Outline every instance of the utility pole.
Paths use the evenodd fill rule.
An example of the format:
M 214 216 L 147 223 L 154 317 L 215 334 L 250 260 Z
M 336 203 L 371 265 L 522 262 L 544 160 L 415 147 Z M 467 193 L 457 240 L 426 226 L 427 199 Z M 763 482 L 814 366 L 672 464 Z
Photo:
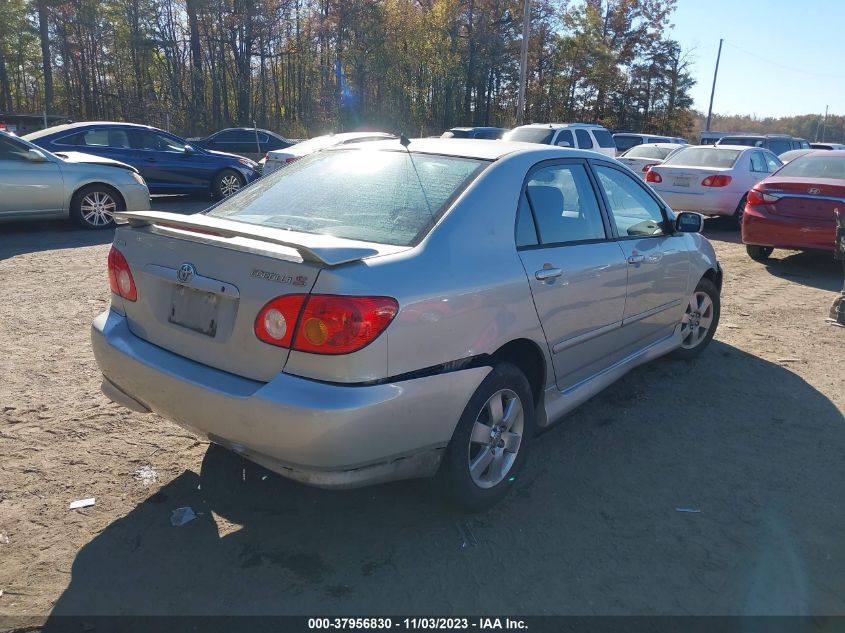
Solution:
M 821 142 L 825 142 L 825 138 L 826 124 L 828 116 L 828 111 L 829 107 L 830 106 L 826 105 L 825 113 L 823 122 L 822 127 Z
M 715 71 L 711 91 L 711 93 L 705 132 L 706 131 L 710 132 L 714 96 L 717 76 L 718 72 L 723 40 L 724 39 L 720 38 Z
M 522 125 L 524 122 L 525 98 L 527 71 L 528 47 L 528 42 L 530 30 L 530 20 L 531 0 L 524 0 L 523 28 L 520 66 L 520 80 L 518 98 L 517 125 Z

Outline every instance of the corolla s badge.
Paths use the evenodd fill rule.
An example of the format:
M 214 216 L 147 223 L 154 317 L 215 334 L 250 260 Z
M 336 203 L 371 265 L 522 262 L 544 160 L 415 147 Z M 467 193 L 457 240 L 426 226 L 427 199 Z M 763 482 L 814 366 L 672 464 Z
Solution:
M 188 263 L 183 263 L 179 268 L 177 272 L 177 279 L 182 283 L 188 283 L 192 278 L 196 272 L 195 268 L 192 264 Z
M 820 193 L 820 189 L 812 187 L 810 188 L 808 188 L 807 193 L 811 195 L 817 195 Z

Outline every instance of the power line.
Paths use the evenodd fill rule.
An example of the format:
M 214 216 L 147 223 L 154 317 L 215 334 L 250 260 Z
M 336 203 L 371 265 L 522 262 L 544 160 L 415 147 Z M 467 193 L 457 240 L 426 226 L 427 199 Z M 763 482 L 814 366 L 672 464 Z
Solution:
M 837 75 L 825 73 L 812 72 L 805 69 L 798 69 L 780 63 L 737 46 L 726 39 L 725 42 L 728 46 L 745 54 L 786 70 L 806 75 L 839 79 L 843 79 L 843 75 Z

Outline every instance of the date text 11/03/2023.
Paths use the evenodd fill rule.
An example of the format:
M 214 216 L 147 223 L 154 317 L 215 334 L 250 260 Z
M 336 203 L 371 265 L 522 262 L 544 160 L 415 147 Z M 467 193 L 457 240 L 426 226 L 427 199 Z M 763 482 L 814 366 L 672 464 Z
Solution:
M 308 630 L 436 630 L 527 630 L 528 626 L 523 619 L 489 617 L 469 618 L 416 617 L 399 619 L 385 618 L 338 618 L 308 618 Z

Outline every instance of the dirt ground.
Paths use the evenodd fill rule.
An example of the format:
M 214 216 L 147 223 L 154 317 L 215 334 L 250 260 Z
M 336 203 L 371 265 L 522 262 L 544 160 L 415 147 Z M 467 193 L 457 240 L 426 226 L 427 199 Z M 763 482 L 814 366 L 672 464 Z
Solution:
M 636 370 L 538 439 L 527 470 L 505 502 L 483 515 L 466 517 L 444 509 L 425 482 L 403 482 L 348 492 L 326 492 L 297 485 L 208 446 L 166 420 L 127 411 L 109 402 L 99 391 L 100 376 L 89 346 L 89 322 L 107 306 L 106 256 L 111 235 L 79 231 L 60 223 L 0 225 L 0 615 L 47 617 L 51 614 L 647 614 L 845 614 L 845 331 L 823 321 L 842 279 L 830 256 L 777 252 L 768 266 L 750 261 L 733 230 L 708 221 L 708 231 L 725 269 L 722 322 L 713 345 L 694 363 L 661 360 Z M 170 526 L 171 510 L 190 505 L 200 516 L 182 528 Z M 71 512 L 70 501 L 95 496 L 96 506 Z

